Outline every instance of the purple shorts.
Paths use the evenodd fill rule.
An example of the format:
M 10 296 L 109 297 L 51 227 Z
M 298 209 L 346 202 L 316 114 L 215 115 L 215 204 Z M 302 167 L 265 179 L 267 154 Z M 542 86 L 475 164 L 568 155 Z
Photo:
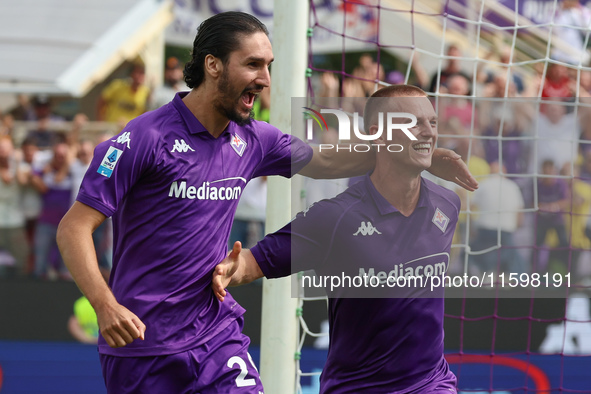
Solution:
M 249 338 L 242 334 L 242 319 L 240 318 L 229 325 L 226 329 L 206 343 L 196 348 L 176 354 L 148 357 L 120 357 L 101 354 L 100 359 L 107 392 L 114 394 L 157 393 L 194 394 L 247 393 L 262 394 L 264 390 L 257 370 L 248 353 Z
M 401 383 L 392 381 L 385 382 L 382 375 L 379 383 L 369 377 L 352 381 L 351 380 L 334 378 L 330 381 L 329 387 L 323 383 L 322 374 L 320 394 L 356 394 L 360 393 L 401 394 L 457 394 L 457 378 L 449 368 L 447 361 L 442 356 L 440 364 L 427 376 L 411 386 L 403 387 Z
M 448 383 L 442 383 L 435 386 L 427 387 L 421 389 L 415 392 L 418 394 L 418 393 L 423 394 L 457 394 L 457 391 L 455 385 Z
M 434 377 L 430 379 L 430 382 L 418 388 L 414 388 L 410 393 L 417 394 L 457 394 L 457 379 L 454 373 L 449 368 L 448 364 L 445 360 L 441 360 L 444 364 L 440 371 Z

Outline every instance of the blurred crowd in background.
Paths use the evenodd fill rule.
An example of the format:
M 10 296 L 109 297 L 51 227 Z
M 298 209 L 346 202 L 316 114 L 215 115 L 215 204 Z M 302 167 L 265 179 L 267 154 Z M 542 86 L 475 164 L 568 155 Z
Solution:
M 129 62 L 128 78 L 115 78 L 106 85 L 97 101 L 95 113 L 79 113 L 68 119 L 55 113 L 54 98 L 47 95 L 19 95 L 17 106 L 0 109 L 0 278 L 18 278 L 29 277 L 41 280 L 72 280 L 60 256 L 55 239 L 58 224 L 75 200 L 83 177 L 91 162 L 95 145 L 114 138 L 131 119 L 168 103 L 177 92 L 189 90 L 183 81 L 183 64 L 175 57 L 166 58 L 163 87 L 151 90 L 145 79 L 145 67 L 141 61 Z M 266 195 L 266 178 L 251 182 L 244 192 L 231 238 L 252 245 L 263 236 Z M 112 224 L 108 219 L 93 234 L 98 262 L 105 279 L 109 277 L 112 261 Z M 270 91 L 266 88 L 254 106 L 255 119 L 269 121 Z
M 55 240 L 57 227 L 61 219 L 75 200 L 83 177 L 92 159 L 95 146 L 117 134 L 129 120 L 169 102 L 177 91 L 187 90 L 183 80 L 182 65 L 176 57 L 169 57 L 166 62 L 163 87 L 151 90 L 145 80 L 145 66 L 139 59 L 129 64 L 129 77 L 114 79 L 102 90 L 94 113 L 78 113 L 69 120 L 55 111 L 55 98 L 44 94 L 32 95 L 18 94 L 17 106 L 0 109 L 0 278 L 31 277 L 43 280 L 72 280 L 61 259 Z M 111 223 L 108 219 L 93 234 L 99 265 L 105 277 L 110 274 L 112 256 L 112 232 Z
M 421 66 L 419 54 L 415 52 L 408 76 L 400 70 L 389 69 L 388 64 L 380 63 L 370 54 L 360 55 L 358 64 L 351 73 L 325 72 L 319 76 L 314 93 L 319 103 L 326 97 L 348 97 L 341 103 L 351 112 L 362 112 L 365 98 L 386 84 L 408 83 L 420 87 L 431 95 L 438 114 L 439 146 L 453 150 L 461 156 L 481 184 L 479 190 L 469 195 L 459 188 L 455 191 L 462 197 L 464 213 L 456 233 L 455 243 L 464 247 L 457 249 L 452 271 L 462 272 L 467 259 L 470 272 L 543 273 L 547 272 L 572 273 L 576 281 L 587 283 L 591 274 L 591 222 L 587 223 L 591 213 L 591 91 L 591 71 L 559 62 L 540 62 L 525 68 L 511 64 L 511 48 L 499 47 L 490 52 L 486 63 L 479 64 L 474 73 L 468 73 L 467 59 L 457 45 L 448 45 L 441 72 L 428 75 Z M 319 143 L 337 143 L 337 126 L 329 124 L 329 130 L 319 138 Z
M 385 84 L 409 83 L 420 87 L 431 95 L 438 112 L 439 146 L 453 150 L 461 155 L 481 184 L 479 191 L 471 195 L 458 189 L 466 211 L 456 233 L 456 243 L 465 246 L 456 250 L 454 270 L 461 271 L 467 259 L 471 271 L 542 272 L 574 272 L 581 281 L 591 276 L 591 224 L 587 226 L 591 205 L 591 113 L 587 105 L 591 92 L 591 71 L 554 62 L 540 62 L 527 67 L 514 65 L 510 48 L 499 46 L 471 73 L 460 48 L 452 44 L 447 47 L 441 71 L 429 76 L 422 67 L 418 51 L 412 54 L 409 74 L 384 61 L 379 64 L 377 53 L 359 53 L 349 72 L 319 72 L 312 75 L 310 97 L 343 97 L 358 101 L 351 110 L 362 112 L 365 98 Z M 141 61 L 130 62 L 128 77 L 110 81 L 99 95 L 95 113 L 80 113 L 67 120 L 54 112 L 52 97 L 45 95 L 19 95 L 16 107 L 0 109 L 0 277 L 28 276 L 45 280 L 71 280 L 57 250 L 55 236 L 58 223 L 75 199 L 82 178 L 90 163 L 96 144 L 111 139 L 130 119 L 168 103 L 178 91 L 188 90 L 183 80 L 183 63 L 175 57 L 169 57 L 165 62 L 164 86 L 151 90 L 145 80 L 145 69 Z M 264 234 L 266 179 L 250 183 L 242 197 L 230 241 L 240 240 L 250 247 Z M 110 221 L 94 232 L 99 263 L 107 278 L 111 266 L 112 234 Z M 350 183 L 345 180 L 307 184 L 307 193 L 315 199 L 333 197 Z M 265 89 L 256 103 L 255 119 L 269 121 L 270 89 Z M 337 130 L 330 127 L 318 142 L 338 142 Z

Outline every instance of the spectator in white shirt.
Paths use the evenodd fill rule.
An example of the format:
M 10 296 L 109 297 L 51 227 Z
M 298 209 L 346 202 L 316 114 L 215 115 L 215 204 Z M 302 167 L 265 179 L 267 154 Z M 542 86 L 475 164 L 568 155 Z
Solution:
M 491 173 L 486 179 L 480 182 L 480 186 L 472 195 L 472 209 L 476 214 L 474 221 L 477 233 L 476 237 L 471 246 L 472 252 L 479 252 L 491 248 L 492 250 L 482 254 L 475 254 L 470 257 L 480 272 L 495 273 L 505 272 L 514 273 L 523 273 L 528 271 L 526 260 L 521 255 L 515 244 L 514 233 L 522 223 L 523 217 L 524 200 L 519 185 L 503 175 L 507 172 L 503 165 L 501 174 L 498 162 L 490 164 Z

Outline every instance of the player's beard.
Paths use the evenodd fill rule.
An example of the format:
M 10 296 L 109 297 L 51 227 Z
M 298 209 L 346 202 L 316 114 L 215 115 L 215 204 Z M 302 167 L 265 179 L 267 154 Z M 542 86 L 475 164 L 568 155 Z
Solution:
M 218 90 L 220 93 L 220 99 L 213 104 L 216 110 L 238 125 L 243 126 L 250 123 L 252 121 L 254 114 L 253 110 L 246 116 L 240 113 L 237 109 L 241 102 L 242 95 L 249 89 L 245 90 L 239 94 L 234 94 L 233 90 L 230 83 L 228 72 L 223 71 L 218 84 Z

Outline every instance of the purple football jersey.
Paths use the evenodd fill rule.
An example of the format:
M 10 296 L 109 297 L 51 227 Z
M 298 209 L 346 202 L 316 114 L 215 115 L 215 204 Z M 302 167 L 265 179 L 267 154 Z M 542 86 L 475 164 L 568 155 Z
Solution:
M 427 180 L 422 180 L 419 199 L 416 209 L 409 217 L 405 217 L 380 194 L 368 176 L 335 198 L 318 202 L 305 212 L 298 214 L 292 223 L 258 243 L 251 251 L 268 279 L 314 268 L 319 275 L 336 275 L 340 272 L 363 275 L 375 278 L 384 284 L 385 278 L 424 274 L 440 276 L 447 269 L 452 240 L 460 209 L 460 199 L 456 194 Z M 443 327 L 444 309 L 443 288 L 439 287 L 431 294 L 433 298 L 347 298 L 346 290 L 330 292 L 329 304 L 330 342 L 328 356 L 321 378 L 321 393 L 376 393 L 419 392 L 425 387 L 454 386 L 455 379 L 443 356 Z M 371 297 L 372 291 L 370 287 L 362 297 Z
M 132 120 L 119 135 L 97 147 L 91 164 L 82 183 L 77 200 L 113 218 L 114 235 L 113 266 L 109 283 L 118 302 L 134 312 L 146 325 L 145 341 L 137 340 L 122 348 L 112 349 L 99 337 L 99 353 L 119 356 L 149 356 L 171 354 L 194 348 L 210 339 L 245 312 L 229 295 L 223 304 L 214 297 L 210 287 L 213 268 L 226 256 L 228 238 L 236 207 L 242 191 L 251 178 L 268 175 L 290 176 L 310 161 L 313 152 L 309 146 L 266 123 L 256 121 L 241 127 L 232 122 L 218 138 L 214 138 L 185 106 L 180 93 L 169 104 Z

